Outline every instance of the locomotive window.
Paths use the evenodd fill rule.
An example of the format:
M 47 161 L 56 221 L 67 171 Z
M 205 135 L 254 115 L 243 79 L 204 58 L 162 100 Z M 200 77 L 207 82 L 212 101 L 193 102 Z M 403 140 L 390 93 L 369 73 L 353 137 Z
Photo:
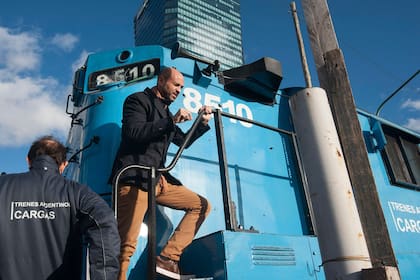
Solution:
M 420 140 L 416 137 L 407 134 L 401 133 L 401 131 L 384 126 L 384 131 L 387 142 L 383 151 L 383 156 L 386 163 L 389 176 L 393 184 L 413 188 L 420 190 Z
M 160 59 L 150 59 L 152 60 L 143 61 L 127 65 L 120 66 L 94 72 L 89 75 L 88 86 L 88 91 L 94 90 L 101 86 L 117 82 L 123 81 L 128 82 L 152 78 L 159 73 L 160 69 Z

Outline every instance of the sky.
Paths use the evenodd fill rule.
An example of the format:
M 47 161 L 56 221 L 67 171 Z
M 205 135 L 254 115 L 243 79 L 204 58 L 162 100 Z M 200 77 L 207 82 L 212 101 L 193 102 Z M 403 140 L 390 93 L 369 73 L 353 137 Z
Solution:
M 81 66 L 89 53 L 134 46 L 133 19 L 143 0 L 88 0 L 59 1 L 55 0 L 32 1 L 28 0 L 3 1 L 0 11 L 0 172 L 13 173 L 28 171 L 25 159 L 30 144 L 41 135 L 51 134 L 65 142 L 71 119 L 65 112 L 67 97 L 70 93 L 74 71 Z M 343 53 L 356 106 L 374 115 L 380 103 L 420 69 L 420 0 L 402 0 L 398 2 L 386 0 L 327 1 L 340 49 Z M 294 25 L 289 1 L 277 0 L 241 0 L 242 36 L 245 63 L 250 63 L 263 57 L 271 57 L 281 62 L 283 70 L 283 79 L 280 88 L 305 86 Z M 398 92 L 383 108 L 379 116 L 420 133 L 420 73 Z M 305 21 L 300 1 L 296 1 L 298 15 L 313 85 L 318 86 L 316 70 L 312 59 L 309 38 L 306 33 Z

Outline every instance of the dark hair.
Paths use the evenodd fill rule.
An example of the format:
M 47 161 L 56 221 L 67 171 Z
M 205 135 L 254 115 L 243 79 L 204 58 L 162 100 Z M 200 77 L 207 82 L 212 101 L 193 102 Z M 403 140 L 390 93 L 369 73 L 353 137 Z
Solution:
M 59 166 L 66 161 L 66 149 L 64 145 L 53 137 L 51 136 L 43 136 L 38 139 L 32 143 L 28 153 L 28 158 L 31 162 L 37 157 L 41 155 L 47 155 L 53 158 L 56 162 L 58 166 Z

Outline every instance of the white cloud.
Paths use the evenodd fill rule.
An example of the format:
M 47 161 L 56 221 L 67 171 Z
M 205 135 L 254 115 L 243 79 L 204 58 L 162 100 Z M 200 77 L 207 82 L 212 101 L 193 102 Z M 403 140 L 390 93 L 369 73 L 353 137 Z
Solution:
M 420 110 L 420 100 L 413 100 L 409 99 L 403 103 L 401 107 L 404 108 L 411 108 L 416 110 Z
M 417 118 L 409 118 L 407 122 L 404 126 L 419 133 L 420 133 L 420 120 L 419 118 L 415 119 Z
M 19 146 L 31 142 L 34 138 L 44 134 L 65 135 L 69 124 L 69 119 L 65 113 L 64 102 L 60 102 L 55 97 L 55 90 L 60 91 L 57 81 L 51 78 L 21 77 L 17 76 L 7 80 L 0 78 L 0 118 L 0 146 Z
M 66 34 L 57 34 L 52 38 L 51 43 L 54 45 L 67 52 L 71 51 L 79 40 L 79 38 L 78 37 L 74 35 L 69 33 L 64 33 Z
M 52 134 L 58 137 L 64 138 L 68 129 L 70 123 L 70 119 L 65 113 L 65 98 L 68 88 L 61 86 L 55 78 L 40 76 L 38 69 L 41 64 L 42 55 L 42 50 L 40 46 L 41 38 L 37 34 L 26 32 L 13 32 L 9 29 L 0 26 L 0 120 L 0 147 L 18 147 L 32 142 L 36 137 L 46 134 Z
M 38 68 L 40 64 L 40 51 L 38 35 L 34 33 L 23 32 L 19 33 L 0 26 L 0 69 L 4 67 L 8 70 L 9 73 L 15 73 L 26 70 L 33 70 Z

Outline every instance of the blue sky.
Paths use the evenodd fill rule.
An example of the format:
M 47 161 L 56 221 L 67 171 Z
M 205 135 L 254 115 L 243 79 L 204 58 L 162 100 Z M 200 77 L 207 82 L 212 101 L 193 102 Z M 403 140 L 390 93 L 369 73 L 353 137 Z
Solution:
M 0 11 L 0 172 L 14 173 L 27 171 L 25 157 L 30 143 L 39 135 L 52 134 L 65 141 L 70 119 L 65 113 L 66 98 L 70 93 L 74 70 L 81 66 L 88 53 L 134 46 L 133 19 L 142 1 L 77 0 L 69 1 L 44 0 L 40 1 L 16 0 L 2 3 Z M 382 101 L 420 68 L 420 2 L 416 0 L 402 0 L 397 3 L 391 0 L 373 1 L 354 0 L 350 1 L 329 1 L 328 3 L 339 45 L 343 52 L 356 106 L 373 114 Z M 305 85 L 289 1 L 275 0 L 241 0 L 241 8 L 244 55 L 246 64 L 265 56 L 279 60 L 283 67 L 283 79 L 281 88 Z M 381 112 L 381 116 L 400 125 L 420 132 L 420 74 L 387 103 Z M 314 87 L 318 84 L 300 1 L 296 1 Z

